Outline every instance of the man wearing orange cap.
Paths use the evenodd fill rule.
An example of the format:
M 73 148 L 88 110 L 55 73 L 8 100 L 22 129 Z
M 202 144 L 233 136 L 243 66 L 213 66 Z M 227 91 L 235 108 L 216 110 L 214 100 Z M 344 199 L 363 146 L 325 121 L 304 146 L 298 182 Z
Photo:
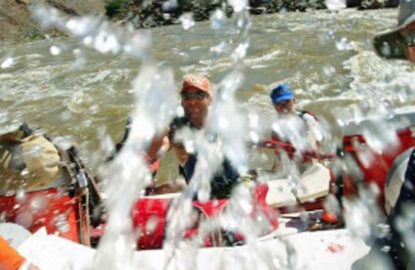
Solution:
M 197 153 L 188 153 L 183 145 L 175 141 L 175 136 L 177 131 L 182 128 L 187 127 L 193 130 L 198 130 L 203 128 L 208 112 L 208 108 L 212 101 L 212 90 L 210 81 L 205 77 L 201 75 L 192 75 L 185 76 L 180 93 L 181 99 L 181 104 L 184 110 L 184 116 L 174 118 L 166 135 L 154 139 L 147 153 L 147 158 L 152 162 L 158 158 L 159 151 L 163 145 L 169 144 L 169 149 L 174 148 L 179 164 L 179 171 L 188 184 L 193 175 L 197 160 Z M 221 172 L 216 174 L 212 180 L 211 185 L 211 193 L 212 197 L 217 199 L 229 197 L 231 191 L 239 176 L 239 175 L 226 158 Z
M 180 94 L 182 99 L 181 103 L 184 109 L 186 115 L 192 125 L 199 129 L 203 127 L 204 122 L 208 112 L 208 107 L 212 101 L 211 92 L 211 86 L 209 81 L 206 77 L 199 75 L 189 75 L 185 77 Z

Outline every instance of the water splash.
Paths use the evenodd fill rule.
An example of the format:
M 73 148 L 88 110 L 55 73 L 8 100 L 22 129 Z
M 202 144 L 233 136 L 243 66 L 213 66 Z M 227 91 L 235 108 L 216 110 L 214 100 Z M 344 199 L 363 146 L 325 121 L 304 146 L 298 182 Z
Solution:
M 168 11 L 176 9 L 178 6 L 178 1 L 176 0 L 170 0 L 163 2 L 163 3 L 162 7 L 163 11 Z
M 346 51 L 351 49 L 351 48 L 347 39 L 348 38 L 342 37 L 340 40 L 335 43 L 336 48 L 340 51 Z
M 378 206 L 378 202 L 377 200 L 379 192 L 375 185 L 369 185 L 368 188 L 360 188 L 359 193 L 361 199 L 346 199 L 342 202 L 344 203 L 346 227 L 353 235 L 366 241 L 370 243 L 377 235 L 374 235 L 375 231 L 376 233 L 378 224 L 382 221 L 383 216 L 381 211 Z
M 216 30 L 224 28 L 226 24 L 226 16 L 224 12 L 220 9 L 216 9 L 212 14 L 210 18 L 211 26 L 211 28 Z
M 13 58 L 11 57 L 9 57 L 2 62 L 0 67 L 3 69 L 5 69 L 9 68 L 13 66 L 15 62 Z
M 56 9 L 43 6 L 35 5 L 31 9 L 35 20 L 45 29 L 55 27 L 62 31 L 69 33 L 81 39 L 84 45 L 92 48 L 104 54 L 109 53 L 118 54 L 123 52 L 134 56 L 142 60 L 148 59 L 148 49 L 150 42 L 148 33 L 144 31 L 136 31 L 130 28 L 120 28 L 96 17 L 68 17 L 61 13 Z
M 240 112 L 241 112 L 234 97 L 235 93 L 243 83 L 243 74 L 237 71 L 232 72 L 226 76 L 219 86 L 216 100 L 212 106 L 212 113 L 209 117 L 208 122 L 208 126 L 211 127 L 214 132 L 216 132 L 223 141 L 223 149 L 224 153 L 230 160 L 240 173 L 245 173 L 247 170 L 247 158 L 245 142 L 246 138 L 245 132 L 248 128 L 244 117 Z
M 188 30 L 194 26 L 195 24 L 192 13 L 184 13 L 179 17 L 179 21 L 180 21 L 184 30 Z
M 406 245 L 408 254 L 415 254 L 415 245 L 413 239 L 415 239 L 415 233 L 413 229 L 415 225 L 415 215 L 414 213 L 415 207 L 412 203 L 407 203 L 407 204 L 403 206 L 403 210 L 401 215 L 396 218 L 395 222 L 397 230 L 401 233 L 401 237 Z
M 328 9 L 332 11 L 335 11 L 346 8 L 346 1 L 344 0 L 326 0 L 325 3 Z
M 98 41 L 94 41 L 96 36 L 94 33 L 90 35 L 86 33 L 90 30 L 82 28 L 88 28 L 86 24 L 81 23 L 81 28 L 79 29 L 73 27 L 69 27 L 81 40 L 84 44 L 92 48 L 95 48 L 99 51 L 105 53 L 117 53 L 121 54 L 123 48 L 128 48 L 131 44 L 123 44 L 118 38 L 116 43 L 113 38 L 115 36 L 108 35 L 107 39 L 105 34 L 99 37 Z M 234 65 L 239 65 L 240 63 L 234 63 L 240 61 L 246 58 L 246 54 L 248 46 L 249 45 L 247 40 L 237 39 L 241 37 L 239 36 L 230 42 L 224 42 L 225 46 L 216 48 L 220 48 L 214 52 L 218 52 L 216 55 L 220 54 L 226 56 L 227 52 L 232 52 L 235 56 L 232 60 L 227 62 L 233 62 L 227 66 L 232 65 L 232 70 L 234 67 Z M 237 118 L 238 127 L 244 127 L 243 132 L 247 134 L 251 134 L 251 130 L 253 133 L 255 135 L 250 137 L 253 141 L 255 137 L 256 132 L 252 131 L 257 129 L 259 127 L 250 124 L 249 127 L 243 125 L 243 121 L 241 117 L 240 112 L 237 101 L 233 101 L 229 103 L 231 107 L 236 107 L 225 111 L 227 113 L 225 117 L 219 116 L 215 119 L 221 119 L 220 121 L 221 125 L 218 124 L 217 130 L 221 130 L 224 134 L 226 130 L 229 130 L 229 123 L 234 123 L 229 120 L 230 119 L 232 120 L 234 115 L 238 112 Z M 153 134 L 157 133 L 158 128 L 153 126 L 149 123 L 143 119 L 139 119 L 140 124 L 137 124 L 136 129 L 139 130 L 142 126 L 145 133 L 138 136 L 137 135 L 137 139 L 145 141 Z M 239 79 L 235 79 L 232 77 L 237 77 L 241 75 L 233 75 L 228 77 L 226 76 L 219 76 L 222 77 L 226 77 L 224 85 L 220 82 L 216 89 L 232 89 L 232 87 L 225 84 L 235 81 L 238 82 L 240 88 Z M 140 195 L 140 190 L 147 182 L 146 176 L 140 172 L 137 177 L 140 177 L 138 187 L 134 186 L 138 183 L 134 182 L 128 183 L 135 187 L 135 191 Z M 136 162 L 136 161 L 140 163 L 140 166 L 146 166 L 134 158 L 127 158 L 132 157 L 138 153 L 135 151 L 129 151 L 122 160 L 126 163 Z M 249 199 L 242 196 L 241 204 L 240 206 L 241 210 L 235 210 L 242 216 L 250 206 L 246 204 Z M 232 95 L 238 91 L 238 89 L 234 89 L 229 91 L 225 90 L 219 90 L 220 93 L 224 92 L 226 99 L 224 98 L 224 102 L 223 106 L 226 106 L 225 102 L 231 100 L 233 96 Z M 114 171 L 114 178 L 110 181 L 114 180 L 121 180 L 125 178 L 116 178 L 120 175 L 116 175 L 115 172 L 123 172 L 125 168 L 121 165 L 121 161 L 119 165 L 111 169 Z M 131 241 L 123 240 L 116 240 L 112 246 L 112 247 L 116 246 L 122 249 L 124 245 L 128 245 L 131 244 Z M 242 143 L 233 145 L 229 151 L 236 156 L 241 149 Z M 260 252 L 253 252 L 252 257 L 248 258 L 249 261 L 254 263 L 256 261 L 255 258 L 262 258 Z M 237 22 L 233 22 L 232 26 L 243 27 L 247 25 L 245 20 L 240 20 Z M 239 166 L 244 169 L 245 158 L 236 157 L 235 159 L 238 164 L 242 164 Z M 192 139 L 186 139 L 186 142 L 188 142 L 189 147 L 193 148 L 194 150 L 204 146 L 198 146 L 192 143 Z M 183 264 L 179 264 L 179 266 L 187 266 L 192 269 L 193 264 L 186 264 L 189 262 L 183 259 Z M 191 248 L 187 249 L 183 249 L 184 252 L 188 251 L 190 252 L 186 254 L 194 254 L 196 249 L 191 249 L 195 246 L 191 246 Z M 137 85 L 146 85 L 150 81 L 143 78 Z M 114 194 L 121 196 L 128 196 L 130 193 L 115 192 Z M 137 94 L 137 99 L 141 101 L 145 102 L 146 98 L 140 98 L 140 94 Z M 149 110 L 159 116 L 157 113 L 160 113 L 154 108 Z M 131 236 L 124 232 L 120 238 L 124 237 L 129 237 Z M 108 142 L 106 140 L 101 140 L 104 147 Z M 137 147 L 139 152 L 143 150 L 142 145 Z M 114 240 L 118 237 L 115 232 L 113 232 Z M 239 137 L 243 134 L 237 134 L 237 139 L 243 141 Z M 215 151 L 221 152 L 222 150 L 219 146 Z M 112 259 L 112 254 L 108 251 L 107 255 Z M 159 80 L 161 80 L 165 77 L 161 76 L 156 78 Z M 233 33 L 240 33 L 244 31 L 237 30 Z M 157 100 L 158 96 L 153 98 L 150 98 L 150 100 Z M 126 175 L 125 180 L 135 174 L 131 174 L 127 177 Z M 216 228 L 220 225 L 212 225 L 212 228 Z M 145 112 L 141 112 L 137 117 L 140 118 L 139 115 L 144 114 L 145 116 Z M 207 140 L 203 136 L 207 135 L 201 135 L 203 139 L 200 141 Z M 216 157 L 216 153 L 212 153 L 212 157 Z M 142 52 L 148 56 L 148 52 Z M 174 83 L 170 86 L 174 89 Z M 126 203 L 124 206 L 127 208 L 129 207 Z M 185 212 L 184 216 L 188 215 L 186 211 Z M 182 222 L 179 218 L 177 222 Z M 206 195 L 201 194 L 202 198 Z M 268 264 L 271 265 L 275 265 L 276 263 L 275 261 L 274 264 Z M 222 29 L 227 26 L 223 25 Z M 238 72 L 243 73 L 240 69 Z M 158 119 L 152 118 L 153 121 Z M 128 53 L 128 49 L 124 52 Z M 196 246 L 200 246 L 199 242 Z M 132 92 L 135 93 L 135 88 Z M 112 143 L 107 144 L 112 146 Z M 111 262 L 107 265 L 112 265 Z M 229 77 L 232 79 L 228 81 Z M 135 170 L 139 168 L 134 167 Z M 182 216 L 179 214 L 178 218 Z M 161 115 L 164 115 L 164 111 Z M 138 150 L 135 147 L 134 150 Z M 204 190 L 202 187 L 200 190 Z M 107 189 L 110 191 L 113 189 Z M 241 218 L 238 215 L 237 218 Z M 214 166 L 208 167 L 213 168 Z M 188 256 L 191 257 L 196 257 L 194 256 Z M 93 32 L 96 30 L 91 30 Z M 84 32 L 85 36 L 82 34 Z M 110 151 L 109 149 L 105 151 Z M 170 91 L 169 93 L 174 92 Z M 110 196 L 110 193 L 107 194 Z M 146 109 L 142 109 L 145 111 Z M 202 171 L 205 169 L 201 169 Z M 169 118 L 170 116 L 166 117 Z M 99 28 L 99 26 L 96 27 Z M 358 71 L 355 72 L 358 73 Z M 133 191 L 130 192 L 133 193 Z M 108 238 L 111 239 L 111 237 Z M 240 266 L 243 267 L 243 265 Z M 107 267 L 110 268 L 110 266 Z
M 171 70 L 159 70 L 149 63 L 141 71 L 139 75 L 133 82 L 136 96 L 136 109 L 132 115 L 132 123 L 129 137 L 119 154 L 104 172 L 105 190 L 106 194 L 110 194 L 106 202 L 109 214 L 107 231 L 100 243 L 97 261 L 98 265 L 105 265 L 110 269 L 133 268 L 132 257 L 135 248 L 130 216 L 132 203 L 139 196 L 141 192 L 150 182 L 151 178 L 146 163 L 143 159 L 144 154 L 153 137 L 163 132 L 165 128 L 175 114 L 177 106 L 177 97 L 171 89 L 174 89 L 173 75 Z M 108 262 L 110 254 L 114 252 L 114 244 L 116 248 L 116 261 Z
M 132 123 L 129 137 L 123 148 L 111 163 L 107 164 L 101 173 L 106 198 L 105 203 L 109 216 L 107 223 L 106 233 L 102 237 L 94 263 L 105 269 L 134 269 L 132 261 L 135 243 L 135 239 L 132 227 L 130 215 L 133 202 L 140 195 L 142 190 L 149 184 L 151 177 L 148 171 L 147 165 L 143 158 L 146 149 L 153 137 L 163 132 L 165 128 L 175 113 L 177 106 L 177 98 L 175 93 L 170 90 L 174 88 L 173 73 L 169 70 L 159 70 L 151 63 L 147 63 L 142 68 L 139 75 L 133 82 L 133 86 L 136 102 L 135 110 L 132 115 Z M 55 10 L 42 7 L 36 7 L 33 12 L 38 20 L 46 27 L 55 26 L 80 38 L 84 45 L 91 47 L 101 53 L 112 53 L 117 54 L 123 52 L 142 60 L 147 59 L 148 36 L 127 29 L 118 29 L 106 22 L 90 17 L 78 17 L 67 18 Z M 83 92 L 80 99 L 74 103 L 82 102 Z
M 233 8 L 236 14 L 237 13 L 241 13 L 247 9 L 248 5 L 248 1 L 244 0 L 230 0 L 229 3 Z
M 61 48 L 57 46 L 53 45 L 55 46 L 51 46 L 50 49 L 50 51 L 51 55 L 56 56 L 60 54 L 61 52 Z

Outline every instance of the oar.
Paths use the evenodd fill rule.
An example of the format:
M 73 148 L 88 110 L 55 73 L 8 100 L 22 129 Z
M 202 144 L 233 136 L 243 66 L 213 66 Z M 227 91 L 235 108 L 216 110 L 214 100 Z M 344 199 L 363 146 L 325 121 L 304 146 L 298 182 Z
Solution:
M 291 144 L 286 142 L 282 142 L 274 139 L 270 139 L 265 141 L 259 146 L 270 149 L 282 149 L 289 154 L 293 154 L 296 152 L 296 148 Z M 318 153 L 315 151 L 305 151 L 300 154 L 305 158 L 308 158 L 322 160 L 330 160 L 336 158 L 336 154 L 330 153 Z

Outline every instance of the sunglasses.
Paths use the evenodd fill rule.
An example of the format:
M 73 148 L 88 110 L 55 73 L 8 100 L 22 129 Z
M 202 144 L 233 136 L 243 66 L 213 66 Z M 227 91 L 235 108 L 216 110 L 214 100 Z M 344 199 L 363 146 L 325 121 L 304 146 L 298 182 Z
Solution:
M 202 100 L 205 98 L 207 98 L 209 96 L 206 92 L 202 91 L 198 91 L 194 92 L 182 92 L 181 94 L 181 98 L 186 101 L 191 99 Z

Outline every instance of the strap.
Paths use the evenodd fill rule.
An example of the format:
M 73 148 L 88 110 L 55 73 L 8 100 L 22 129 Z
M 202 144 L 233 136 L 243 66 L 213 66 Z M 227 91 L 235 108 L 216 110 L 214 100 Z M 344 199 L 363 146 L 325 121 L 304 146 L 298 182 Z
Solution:
M 91 192 L 91 196 L 93 201 L 100 201 L 102 200 L 101 196 L 99 192 L 98 185 L 95 180 L 95 179 L 92 175 L 92 174 L 88 168 L 84 166 L 83 162 L 79 159 L 78 154 L 78 152 L 75 146 L 71 146 L 67 151 L 68 154 L 70 158 L 70 160 L 75 166 L 76 175 L 75 179 L 77 180 L 80 187 L 84 187 L 89 188 Z
M 72 180 L 72 185 L 74 188 L 74 196 L 78 197 L 79 226 L 79 237 L 81 242 L 86 245 L 90 246 L 89 231 L 91 221 L 91 217 L 90 215 L 91 211 L 100 205 L 102 199 L 98 189 L 98 186 L 90 171 L 83 163 L 78 156 L 77 149 L 73 146 L 66 151 L 61 151 L 66 162 L 64 162 L 66 170 L 69 172 Z M 93 223 L 99 223 L 92 220 Z
M 62 150 L 60 147 L 55 147 L 57 148 L 62 161 L 61 164 L 61 166 L 71 179 L 71 184 L 74 184 L 76 177 L 75 178 L 75 173 L 72 167 L 71 166 L 71 160 L 69 155 L 67 151 Z

